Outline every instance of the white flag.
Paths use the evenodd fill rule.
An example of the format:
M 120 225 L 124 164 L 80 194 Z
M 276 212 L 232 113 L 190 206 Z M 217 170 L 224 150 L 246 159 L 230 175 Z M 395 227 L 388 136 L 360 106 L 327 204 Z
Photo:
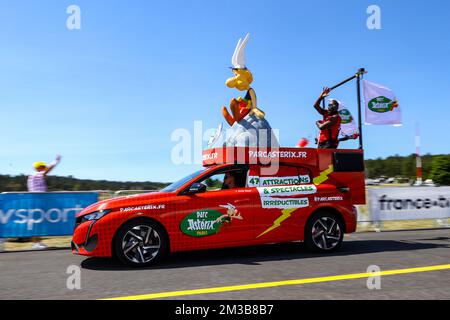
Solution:
M 374 125 L 402 125 L 401 114 L 401 110 L 394 92 L 387 88 L 380 85 L 363 80 L 365 107 L 365 124 Z
M 338 101 L 339 105 L 339 107 L 338 111 L 341 118 L 341 127 L 340 134 L 345 137 L 356 136 L 358 135 L 358 128 L 354 119 L 352 115 L 342 102 Z

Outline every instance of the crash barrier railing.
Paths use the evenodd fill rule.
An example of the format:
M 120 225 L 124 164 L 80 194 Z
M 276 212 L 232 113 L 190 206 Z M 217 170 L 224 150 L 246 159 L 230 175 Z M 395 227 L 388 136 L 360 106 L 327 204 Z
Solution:
M 125 195 L 154 192 L 158 190 L 121 190 L 117 191 L 101 190 L 86 192 L 61 192 L 39 193 L 13 192 L 0 194 L 0 238 L 8 238 L 38 236 L 59 236 L 72 234 L 76 213 L 96 201 Z M 367 192 L 368 205 L 364 206 L 358 206 L 358 221 L 359 225 L 369 224 L 374 225 L 396 221 L 405 222 L 397 225 L 397 229 L 404 229 L 408 221 L 434 220 L 438 222 L 434 226 L 450 226 L 450 187 L 368 187 Z
M 119 191 L 115 191 L 114 194 L 115 197 L 120 196 L 129 195 L 145 193 L 149 193 L 158 192 L 158 190 L 117 190 Z

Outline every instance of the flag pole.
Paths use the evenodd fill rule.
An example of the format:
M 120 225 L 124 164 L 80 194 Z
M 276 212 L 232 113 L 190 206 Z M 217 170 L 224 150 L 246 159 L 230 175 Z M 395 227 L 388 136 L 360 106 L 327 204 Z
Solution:
M 362 123 L 362 119 L 361 92 L 361 77 L 367 72 L 364 68 L 360 68 L 356 74 L 357 78 L 357 93 L 358 113 L 358 120 L 359 140 L 359 149 L 363 149 L 363 142 Z
M 358 77 L 360 77 L 367 72 L 364 68 L 360 68 L 356 74 L 349 78 L 339 83 L 332 87 L 330 87 L 330 91 L 331 91 L 341 86 L 354 79 Z
M 359 75 L 357 74 L 355 74 L 355 75 L 339 83 L 334 86 L 329 88 L 330 90 L 331 91 L 341 86 L 354 79 Z M 322 105 L 325 110 L 326 106 L 325 99 L 322 100 Z
M 331 91 L 341 86 L 354 79 L 358 76 L 358 73 L 353 76 L 339 83 L 332 87 L 330 87 L 330 91 Z
M 423 180 L 422 175 L 423 177 L 422 168 L 422 164 L 420 148 L 420 127 L 418 121 L 416 124 L 415 145 L 416 143 L 416 180 L 415 185 L 421 185 L 423 184 Z
M 339 83 L 332 87 L 330 87 L 330 91 L 331 91 L 339 87 L 356 78 L 357 80 L 357 91 L 358 119 L 359 141 L 359 149 L 363 149 L 362 125 L 362 113 L 361 108 L 362 110 L 361 101 L 361 86 L 360 81 L 363 75 L 368 72 L 363 68 L 360 68 L 357 73 L 353 76 Z

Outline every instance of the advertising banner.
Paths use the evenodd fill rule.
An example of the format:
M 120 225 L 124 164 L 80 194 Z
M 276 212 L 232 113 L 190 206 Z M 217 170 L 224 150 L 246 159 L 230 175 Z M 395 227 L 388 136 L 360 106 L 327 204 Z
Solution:
M 438 219 L 450 218 L 450 187 L 385 187 L 380 188 L 368 188 L 369 198 L 369 209 L 372 221 L 407 220 Z
M 349 136 L 358 135 L 359 131 L 356 123 L 354 118 L 348 109 L 343 103 L 339 101 L 339 107 L 338 111 L 341 118 L 341 128 L 340 132 L 341 136 Z
M 394 92 L 388 88 L 365 80 L 363 80 L 365 107 L 365 123 L 375 125 L 402 125 L 402 117 L 401 110 Z
M 6 193 L 0 194 L 0 238 L 39 236 L 54 236 L 71 235 L 75 224 L 75 218 L 76 214 L 86 207 L 98 201 L 98 194 L 93 192 L 56 192 L 52 193 Z

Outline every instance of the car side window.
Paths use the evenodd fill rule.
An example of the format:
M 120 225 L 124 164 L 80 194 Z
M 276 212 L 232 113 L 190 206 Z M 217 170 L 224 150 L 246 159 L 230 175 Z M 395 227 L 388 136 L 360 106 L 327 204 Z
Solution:
M 200 181 L 198 181 L 206 186 L 206 191 L 216 191 L 228 189 L 241 188 L 245 188 L 246 186 L 247 173 L 248 169 L 231 169 L 227 171 L 223 171 L 209 176 Z
M 224 173 L 218 174 L 209 177 L 200 183 L 206 185 L 206 191 L 214 191 L 221 190 L 223 185 L 225 174 Z

